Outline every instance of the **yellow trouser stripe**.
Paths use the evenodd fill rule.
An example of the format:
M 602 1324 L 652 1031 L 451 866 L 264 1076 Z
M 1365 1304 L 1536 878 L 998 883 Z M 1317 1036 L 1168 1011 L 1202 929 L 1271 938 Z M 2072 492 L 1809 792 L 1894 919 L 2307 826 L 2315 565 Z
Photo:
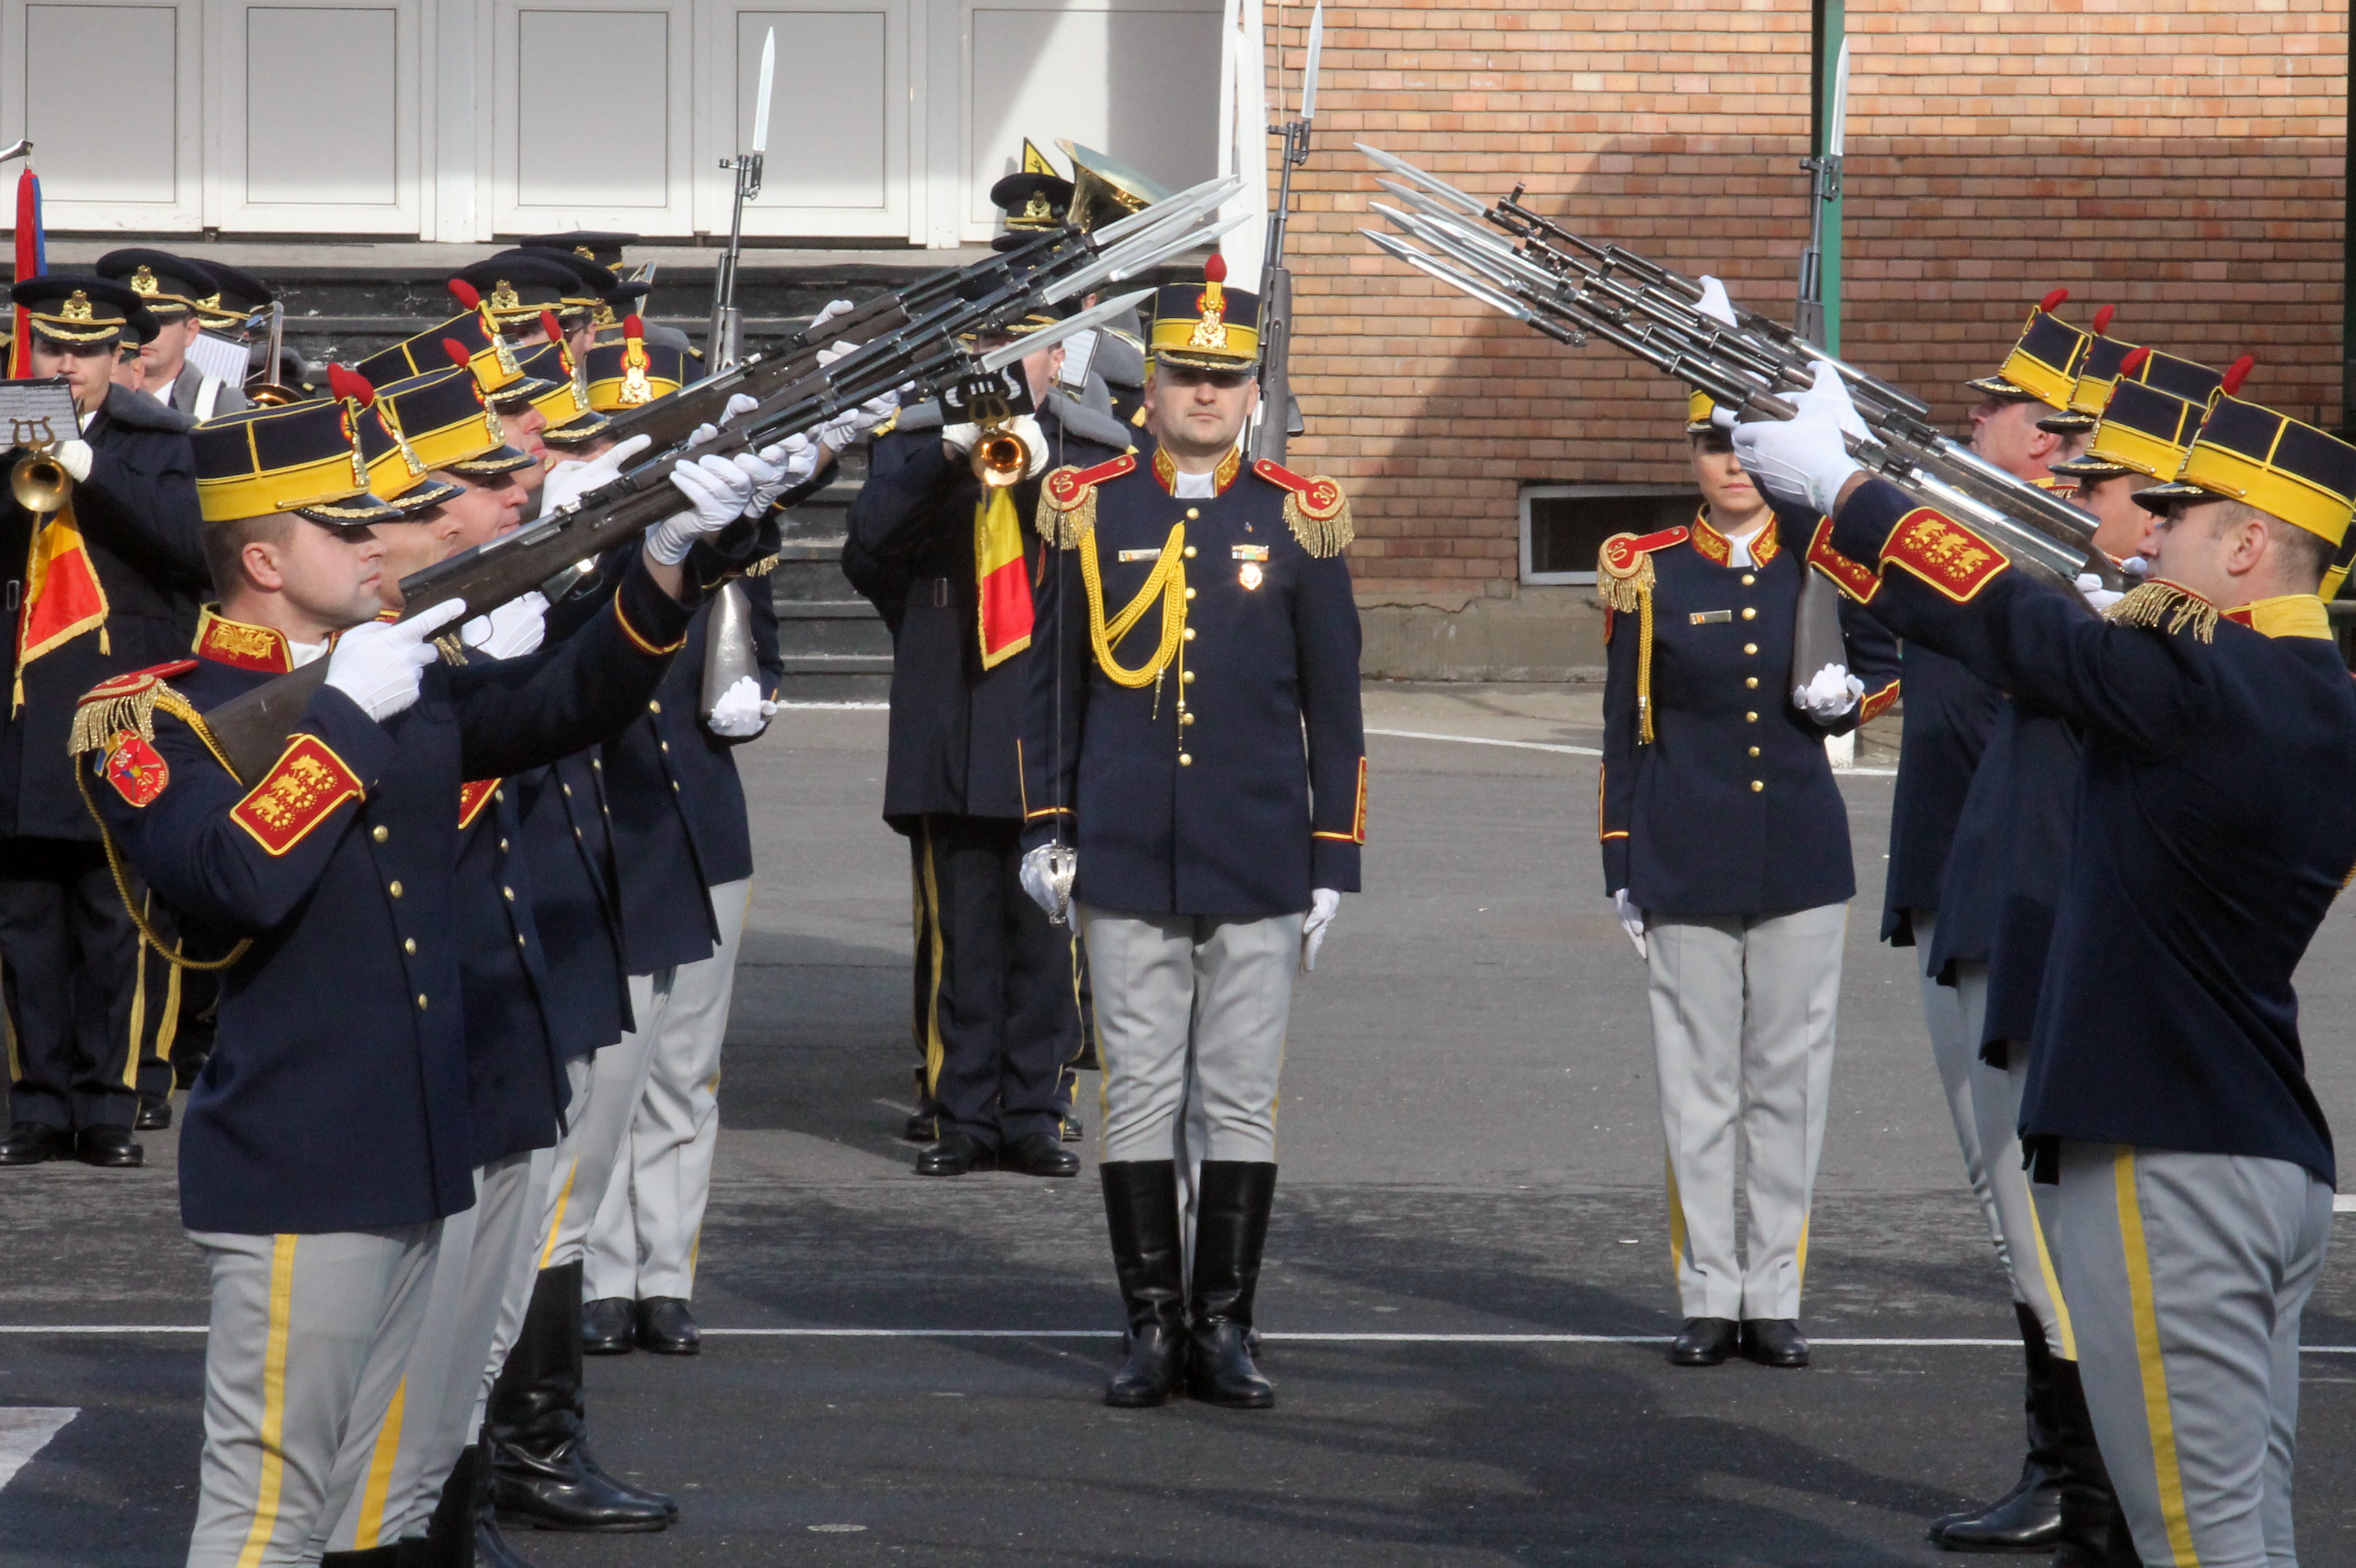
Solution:
M 385 1413 L 373 1450 L 355 1532 L 353 1551 L 368 1551 L 380 1544 L 384 1508 L 399 1449 L 403 1415 L 406 1381 L 405 1376 L 398 1383 Z
M 1796 1246 L 1795 1269 L 1800 1285 L 1804 1288 L 1809 1241 L 1809 1228 L 1813 1214 L 1804 1214 L 1802 1227 Z
M 937 1078 L 945 1058 L 945 1045 L 939 1030 L 938 1010 L 943 975 L 943 945 L 940 932 L 937 885 L 929 818 L 924 825 L 923 903 L 926 928 L 926 936 L 930 957 L 930 992 L 926 1021 L 926 1087 L 928 1094 L 937 1092 Z
M 262 1454 L 254 1513 L 237 1568 L 258 1568 L 273 1533 L 279 1509 L 284 1457 L 284 1433 L 286 1367 L 297 1234 L 284 1233 L 274 1236 L 263 1371 L 263 1409 L 259 1440 Z
M 2121 1145 L 2115 1154 L 2114 1170 L 2116 1202 L 2150 1439 L 2159 1498 L 2171 1555 L 2178 1568 L 2197 1568 L 2198 1559 L 2189 1528 L 2164 1363 L 2159 1340 L 2154 1292 L 2137 1191 L 2134 1148 Z
M 1687 1245 L 1687 1235 L 1678 1185 L 1675 1174 L 1673 1156 L 1665 1151 L 1665 1167 L 1669 1211 L 1673 1279 L 1680 1283 Z
M 125 1088 L 135 1089 L 145 1027 L 148 944 L 143 934 L 134 945 L 134 983 L 128 1020 L 125 1066 L 122 1081 Z
M 2056 1275 L 2043 1232 L 2040 1219 L 2033 1227 L 2037 1262 L 2054 1312 L 2057 1331 L 2061 1341 L 2052 1350 L 2061 1360 L 2077 1361 L 2073 1328 L 2069 1310 Z
M 565 1180 L 559 1191 L 552 1214 L 538 1266 L 542 1269 L 549 1266 L 558 1234 L 563 1224 L 571 1190 L 578 1173 L 579 1162 L 577 1157 L 569 1168 Z
M 155 1053 L 155 1060 L 168 1063 L 177 1040 L 177 1017 L 181 1007 L 182 965 L 167 963 L 164 1014 L 158 1031 Z M 184 942 L 176 939 L 175 953 L 184 952 Z
M 0 1043 L 5 1043 L 5 1047 L 9 1077 L 12 1083 L 21 1081 L 23 1076 L 17 1040 L 4 997 L 0 997 Z

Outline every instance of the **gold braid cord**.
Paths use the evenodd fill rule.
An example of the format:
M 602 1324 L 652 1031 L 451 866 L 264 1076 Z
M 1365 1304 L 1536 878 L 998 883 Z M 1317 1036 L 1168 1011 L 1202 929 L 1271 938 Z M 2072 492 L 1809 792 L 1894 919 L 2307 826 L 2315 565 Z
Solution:
M 1043 483 L 1033 527 L 1042 539 L 1063 549 L 1076 549 L 1093 533 L 1097 513 L 1096 487 L 1092 485 L 1077 486 L 1068 498 L 1059 499 L 1059 493 L 1073 488 L 1068 482 L 1057 483 L 1065 475 L 1076 475 L 1082 471 L 1068 465 L 1052 472 Z
M 189 958 L 178 952 L 177 943 L 167 945 L 164 937 L 150 924 L 134 897 L 117 844 L 91 796 L 88 778 L 90 768 L 77 758 L 71 768 L 86 808 L 99 827 L 102 842 L 118 895 L 143 940 L 175 967 L 199 972 L 220 972 L 237 965 L 253 944 L 251 938 L 240 938 L 221 959 L 204 961 Z
M 1098 552 L 1091 537 L 1081 547 L 1080 566 L 1088 604 L 1090 635 L 1098 664 L 1109 679 L 1126 688 L 1141 688 L 1159 678 L 1181 646 L 1185 619 L 1185 589 L 1183 555 L 1185 527 L 1183 522 L 1173 526 L 1154 569 L 1135 597 L 1108 624 L 1105 616 Z M 1133 669 L 1119 665 L 1114 649 L 1159 598 L 1162 606 L 1161 635 L 1156 651 L 1145 665 Z
M 1650 744 L 1655 740 L 1650 700 L 1650 665 L 1653 644 L 1653 592 L 1656 574 L 1649 553 L 1626 548 L 1636 536 L 1622 534 L 1606 540 L 1599 559 L 1598 580 L 1599 596 L 1609 609 L 1617 613 L 1636 613 L 1639 618 L 1637 697 L 1639 744 Z
M 2165 630 L 2171 634 L 2190 627 L 2199 642 L 2211 642 L 2221 614 L 2217 607 L 2203 598 L 2168 581 L 2153 581 L 2133 590 L 2102 612 L 2107 619 L 2117 624 L 2159 628 L 2165 620 Z

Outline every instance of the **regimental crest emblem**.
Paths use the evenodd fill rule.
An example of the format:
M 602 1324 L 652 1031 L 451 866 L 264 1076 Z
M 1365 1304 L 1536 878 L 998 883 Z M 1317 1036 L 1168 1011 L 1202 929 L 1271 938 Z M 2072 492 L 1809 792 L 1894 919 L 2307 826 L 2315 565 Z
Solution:
M 144 807 L 159 796 L 169 782 L 169 766 L 148 741 L 133 729 L 118 730 L 109 741 L 102 765 L 103 776 L 125 802 L 134 807 Z
M 519 293 L 509 281 L 498 280 L 485 304 L 495 312 L 510 312 L 522 310 L 523 304 Z
M 1884 560 L 1904 568 L 1956 603 L 1966 603 L 2010 564 L 1997 547 L 1941 512 L 1922 507 L 1901 517 L 1884 548 Z

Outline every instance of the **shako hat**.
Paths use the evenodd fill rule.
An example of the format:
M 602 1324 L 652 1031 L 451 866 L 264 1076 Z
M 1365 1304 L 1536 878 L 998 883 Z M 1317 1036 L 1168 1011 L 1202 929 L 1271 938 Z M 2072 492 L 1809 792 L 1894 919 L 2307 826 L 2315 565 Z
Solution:
M 2172 483 L 2136 493 L 2137 501 L 2156 509 L 2179 499 L 2222 498 L 2241 501 L 2340 546 L 2346 538 L 2351 516 L 2356 514 L 2356 446 L 2288 416 L 2237 398 L 2221 387 Z
M 625 317 L 617 341 L 599 343 L 590 350 L 584 368 L 590 407 L 601 414 L 635 409 L 676 392 L 691 378 L 686 352 L 674 345 L 647 341 L 641 318 L 634 314 Z
M 2167 377 L 2175 386 L 2196 385 L 2201 378 L 2207 381 L 2194 396 L 2164 388 L 2144 379 L 2151 360 L 2169 357 L 2138 347 L 2123 363 L 2086 451 L 2078 458 L 2051 465 L 2052 473 L 2074 479 L 2093 480 L 2132 473 L 2166 482 L 2177 473 L 2206 412 L 2209 396 L 2228 378 L 2237 388 L 2255 361 L 2248 356 L 2223 374 L 2180 360 L 2175 363 L 2202 373 L 2202 378 Z
M 376 409 L 377 393 L 365 378 L 339 364 L 330 362 L 327 371 L 329 396 L 350 405 L 359 449 L 369 474 L 369 487 L 400 515 L 391 520 L 410 520 L 464 493 L 461 485 L 432 477 L 421 455 Z
M 1965 384 L 1995 399 L 2043 401 L 2056 410 L 2067 409 L 2075 384 L 2078 366 L 2091 340 L 2091 335 L 2051 314 L 2069 297 L 2066 288 L 2050 292 L 2030 312 L 2018 341 L 1996 374 L 1970 380 Z
M 1224 255 L 1215 252 L 1205 260 L 1203 283 L 1163 284 L 1156 292 L 1148 350 L 1156 363 L 1218 370 L 1248 370 L 1256 367 L 1259 359 L 1258 296 L 1249 292 L 1226 287 L 1227 270 Z
M 446 351 L 450 363 L 441 369 L 378 388 L 375 408 L 397 440 L 404 441 L 424 468 L 485 479 L 528 466 L 536 459 L 507 443 L 498 415 L 473 371 L 464 346 L 453 341 Z
M 371 491 L 371 472 L 359 443 L 359 403 L 346 396 L 259 406 L 208 420 L 189 432 L 201 517 L 207 523 L 221 523 L 291 512 L 325 526 L 343 527 L 394 520 L 401 512 Z

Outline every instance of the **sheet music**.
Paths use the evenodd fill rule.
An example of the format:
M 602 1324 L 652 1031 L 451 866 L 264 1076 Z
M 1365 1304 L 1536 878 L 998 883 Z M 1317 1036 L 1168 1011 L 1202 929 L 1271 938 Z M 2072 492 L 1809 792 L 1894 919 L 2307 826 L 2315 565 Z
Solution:
M 80 429 L 70 386 L 62 377 L 40 380 L 0 380 L 0 432 L 9 447 L 44 442 L 54 443 L 77 438 Z

